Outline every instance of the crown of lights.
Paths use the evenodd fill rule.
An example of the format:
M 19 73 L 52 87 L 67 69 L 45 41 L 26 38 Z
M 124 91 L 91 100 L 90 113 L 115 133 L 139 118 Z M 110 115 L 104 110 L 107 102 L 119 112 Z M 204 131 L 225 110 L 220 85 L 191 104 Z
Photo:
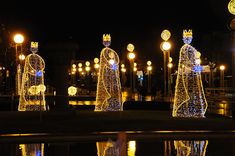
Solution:
M 111 37 L 110 34 L 103 34 L 103 41 L 111 41 Z
M 187 32 L 187 30 L 183 30 L 183 37 L 192 37 L 193 34 L 191 29 L 190 28 Z

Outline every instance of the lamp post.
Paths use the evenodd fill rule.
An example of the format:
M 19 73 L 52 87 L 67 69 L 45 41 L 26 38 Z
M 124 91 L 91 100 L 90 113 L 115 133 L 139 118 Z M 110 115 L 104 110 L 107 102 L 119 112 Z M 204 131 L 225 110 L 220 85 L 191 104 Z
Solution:
M 161 38 L 164 40 L 161 44 L 160 47 L 163 52 L 164 60 L 164 97 L 166 97 L 167 93 L 167 76 L 166 72 L 167 64 L 166 60 L 168 56 L 168 61 L 170 56 L 170 51 L 169 51 L 171 47 L 171 45 L 169 41 L 168 43 L 169 37 L 170 39 L 171 34 L 169 30 L 163 30 L 161 34 Z
M 147 67 L 148 81 L 148 93 L 152 92 L 151 91 L 151 77 L 152 65 L 151 67 L 152 62 L 151 61 L 147 61 Z
M 20 94 L 21 82 L 21 66 L 19 60 L 18 62 L 18 58 L 19 56 L 17 55 L 21 54 L 20 57 L 21 55 L 21 59 L 19 58 L 20 61 L 24 59 L 25 57 L 22 56 L 23 52 L 22 44 L 24 41 L 24 36 L 21 34 L 17 34 L 15 35 L 14 36 L 15 48 L 16 54 L 15 59 L 16 57 L 16 72 L 15 77 L 16 75 L 15 80 L 16 80 L 15 83 L 16 81 L 15 87 L 15 91 L 16 95 L 19 95 Z
M 171 96 L 172 94 L 171 88 L 172 80 L 171 74 L 171 70 L 173 66 L 172 62 L 172 58 L 170 56 L 168 62 L 167 68 L 168 66 L 168 95 Z
M 128 44 L 127 47 L 128 52 L 129 50 L 128 57 L 130 64 L 130 96 L 132 100 L 133 86 L 133 81 L 132 83 L 133 79 L 133 68 L 134 64 L 132 63 L 134 63 L 135 53 L 133 52 L 134 50 L 134 45 L 132 44 Z
M 223 90 L 224 88 L 224 74 L 225 66 L 224 65 L 220 65 L 220 86 Z
M 122 78 L 122 86 L 125 86 L 126 78 L 125 77 L 126 67 L 125 69 L 125 64 L 121 64 L 121 70 L 122 76 L 121 74 Z

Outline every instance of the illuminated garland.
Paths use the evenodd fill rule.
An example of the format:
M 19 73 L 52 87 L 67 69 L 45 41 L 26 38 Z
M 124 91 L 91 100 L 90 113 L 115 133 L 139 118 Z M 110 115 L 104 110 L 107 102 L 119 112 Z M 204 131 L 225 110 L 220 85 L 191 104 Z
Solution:
M 28 55 L 25 60 L 24 72 L 22 78 L 22 83 L 20 95 L 18 110 L 21 111 L 42 111 L 46 110 L 45 93 L 46 88 L 44 84 L 44 73 L 45 63 L 43 59 L 38 55 L 33 53 L 33 54 Z
M 182 47 L 180 51 L 180 52 L 177 77 L 176 81 L 175 92 L 173 108 L 172 116 L 175 117 L 194 117 L 196 118 L 205 117 L 205 113 L 208 105 L 205 96 L 202 83 L 201 77 L 201 73 L 200 68 L 196 61 L 198 58 L 198 53 L 196 49 L 190 45 L 189 44 L 191 43 L 192 39 L 192 31 L 188 32 L 184 31 L 184 35 L 185 35 L 183 39 L 185 43 Z
M 19 148 L 21 151 L 22 156 L 44 156 L 44 144 L 21 144 L 20 143 Z
M 121 111 L 123 110 L 122 101 L 121 87 L 119 75 L 119 58 L 116 52 L 109 48 L 107 47 L 102 49 L 100 56 L 100 63 L 99 74 L 98 78 L 97 87 L 96 102 L 95 111 Z

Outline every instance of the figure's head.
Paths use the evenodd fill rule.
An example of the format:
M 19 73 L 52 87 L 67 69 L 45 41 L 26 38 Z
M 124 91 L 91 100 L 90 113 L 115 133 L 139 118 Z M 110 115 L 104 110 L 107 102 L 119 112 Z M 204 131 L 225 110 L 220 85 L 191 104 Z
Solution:
M 190 28 L 187 32 L 187 30 L 183 30 L 183 42 L 186 44 L 190 44 L 191 43 L 193 38 L 192 35 L 192 31 Z

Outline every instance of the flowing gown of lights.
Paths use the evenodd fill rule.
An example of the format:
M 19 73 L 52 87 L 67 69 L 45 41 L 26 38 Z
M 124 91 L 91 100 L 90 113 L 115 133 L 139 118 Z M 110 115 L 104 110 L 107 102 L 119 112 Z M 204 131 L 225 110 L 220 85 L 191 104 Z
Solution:
M 197 58 L 198 51 L 192 46 L 190 44 L 192 40 L 192 31 L 190 30 L 188 31 L 184 30 L 183 35 L 183 40 L 185 44 L 182 47 L 180 51 L 180 52 L 177 77 L 176 81 L 175 92 L 173 108 L 172 116 L 175 117 L 192 117 L 196 118 L 205 117 L 205 113 L 207 108 L 207 103 L 203 89 L 203 87 L 201 77 L 201 66 L 197 62 L 198 56 Z
M 37 54 L 33 53 L 33 54 L 28 55 L 25 60 L 24 73 L 23 73 L 21 90 L 18 109 L 20 111 L 42 111 L 46 110 L 45 93 L 46 88 L 44 84 L 44 73 L 45 63 L 43 59 Z

